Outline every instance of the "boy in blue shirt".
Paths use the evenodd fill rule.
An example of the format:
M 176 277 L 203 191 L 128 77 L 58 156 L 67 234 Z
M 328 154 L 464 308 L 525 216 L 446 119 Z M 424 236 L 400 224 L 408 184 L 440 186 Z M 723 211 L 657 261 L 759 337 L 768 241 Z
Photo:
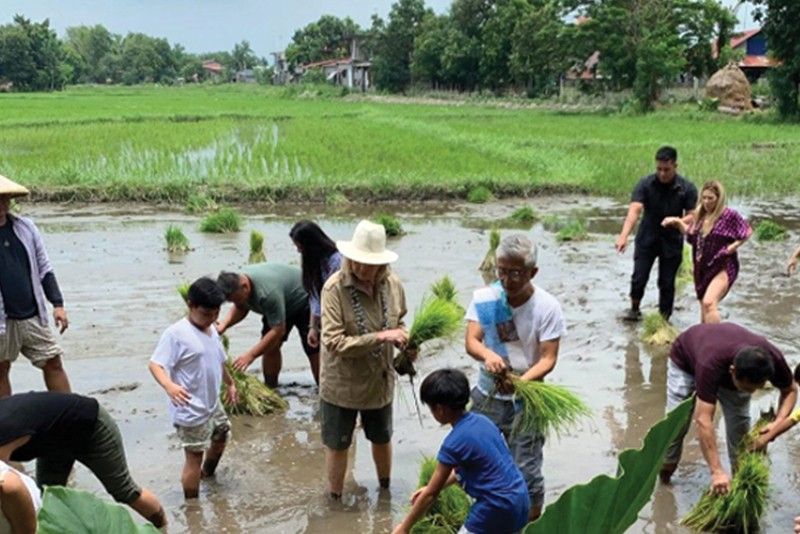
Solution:
M 445 487 L 458 482 L 475 501 L 460 532 L 475 534 L 511 534 L 519 531 L 527 524 L 530 504 L 527 486 L 498 427 L 486 416 L 465 410 L 470 397 L 469 383 L 463 372 L 453 369 L 442 369 L 427 375 L 420 388 L 420 396 L 439 423 L 452 425 L 452 429 L 445 439 L 437 456 L 438 463 L 429 483 L 412 494 L 412 508 L 400 525 L 395 528 L 394 534 L 408 533 L 416 521 L 420 519 Z

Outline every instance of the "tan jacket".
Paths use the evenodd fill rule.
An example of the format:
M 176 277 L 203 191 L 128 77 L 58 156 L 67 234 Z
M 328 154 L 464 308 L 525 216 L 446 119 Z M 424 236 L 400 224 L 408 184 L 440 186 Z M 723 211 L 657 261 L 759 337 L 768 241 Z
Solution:
M 392 401 L 394 393 L 395 374 L 392 363 L 394 348 L 390 343 L 378 343 L 375 334 L 383 329 L 381 295 L 387 295 L 387 329 L 404 327 L 403 318 L 407 312 L 404 291 L 399 278 L 389 269 L 379 281 L 374 298 L 358 290 L 356 292 L 364 310 L 366 333 L 360 336 L 351 297 L 353 277 L 344 265 L 342 270 L 332 275 L 325 284 L 322 291 L 320 397 L 328 403 L 351 409 L 376 409 L 384 407 Z M 375 352 L 377 348 L 381 349 L 376 358 Z M 385 283 L 386 292 L 381 289 Z

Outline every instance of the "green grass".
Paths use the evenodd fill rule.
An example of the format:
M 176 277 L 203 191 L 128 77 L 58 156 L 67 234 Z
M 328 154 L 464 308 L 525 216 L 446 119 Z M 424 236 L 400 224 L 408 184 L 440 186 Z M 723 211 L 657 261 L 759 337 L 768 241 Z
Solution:
M 488 188 L 484 186 L 478 186 L 469 190 L 467 196 L 467 201 L 471 203 L 485 203 L 491 200 L 493 197 L 492 191 Z
M 524 206 L 515 210 L 508 218 L 511 221 L 518 224 L 529 224 L 534 222 L 537 218 L 537 216 L 534 210 L 531 206 Z
M 399 219 L 393 215 L 385 213 L 380 213 L 374 217 L 374 222 L 383 226 L 388 237 L 395 237 L 403 235 L 405 233 Z
M 669 142 L 679 149 L 681 169 L 697 183 L 725 175 L 727 188 L 742 196 L 800 194 L 800 182 L 794 179 L 793 169 L 800 167 L 800 129 L 791 125 L 703 113 L 686 108 L 666 109 L 646 116 L 500 107 L 473 102 L 461 105 L 378 102 L 359 98 L 310 97 L 281 89 L 237 85 L 176 87 L 71 88 L 59 93 L 0 94 L 0 167 L 5 175 L 30 187 L 38 198 L 94 200 L 143 199 L 185 204 L 191 195 L 203 191 L 209 198 L 231 200 L 322 200 L 335 190 L 352 199 L 463 198 L 480 186 L 500 197 L 566 190 L 626 198 L 640 176 L 653 171 L 653 155 L 658 146 Z
M 201 214 L 217 210 L 218 206 L 215 200 L 203 194 L 190 194 L 186 202 L 185 209 L 187 213 L 194 214 Z
M 226 233 L 239 232 L 242 220 L 240 214 L 235 210 L 231 208 L 222 208 L 206 216 L 201 223 L 200 230 L 207 233 Z
M 758 222 L 755 226 L 754 232 L 755 236 L 758 241 L 779 241 L 785 239 L 787 235 L 786 229 L 777 223 L 770 220 L 763 220 Z
M 587 240 L 589 236 L 584 219 L 579 218 L 569 217 L 565 218 L 551 215 L 545 218 L 543 222 L 545 229 L 556 232 L 556 240 L 560 242 Z
M 174 225 L 169 225 L 165 232 L 165 239 L 168 252 L 173 253 L 180 253 L 190 251 L 190 246 L 189 241 L 181 229 L 181 228 Z

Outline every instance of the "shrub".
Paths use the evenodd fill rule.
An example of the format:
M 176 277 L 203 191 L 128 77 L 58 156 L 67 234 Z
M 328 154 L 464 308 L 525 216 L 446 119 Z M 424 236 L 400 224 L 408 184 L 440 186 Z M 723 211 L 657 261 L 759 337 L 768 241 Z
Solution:
M 210 214 L 201 222 L 200 231 L 208 233 L 222 233 L 239 232 L 241 224 L 241 216 L 237 211 L 231 208 L 222 208 Z
M 762 220 L 756 224 L 754 230 L 755 236 L 758 241 L 778 241 L 787 238 L 786 229 L 777 223 L 770 220 Z
M 173 225 L 169 225 L 166 230 L 165 237 L 168 252 L 173 253 L 178 253 L 190 251 L 190 247 L 188 239 L 180 228 Z
M 484 186 L 478 186 L 471 189 L 468 193 L 467 197 L 467 201 L 471 203 L 485 203 L 492 199 L 492 193 L 490 189 Z
M 390 214 L 385 213 L 381 213 L 375 216 L 375 222 L 385 227 L 386 236 L 393 237 L 402 235 L 405 233 L 398 218 Z

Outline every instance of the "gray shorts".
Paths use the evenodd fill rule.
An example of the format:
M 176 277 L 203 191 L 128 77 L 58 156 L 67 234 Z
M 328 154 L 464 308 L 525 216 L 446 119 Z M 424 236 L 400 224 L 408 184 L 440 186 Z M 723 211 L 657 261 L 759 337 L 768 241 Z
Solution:
M 544 437 L 533 433 L 518 433 L 512 432 L 516 416 L 513 400 L 501 400 L 485 396 L 476 386 L 471 393 L 472 404 L 470 410 L 486 416 L 497 425 L 507 440 L 509 448 L 515 463 L 521 471 L 527 485 L 532 507 L 543 506 L 545 487 L 542 471 Z
M 392 403 L 378 409 L 360 410 L 346 408 L 331 404 L 320 398 L 321 431 L 323 443 L 326 447 L 336 450 L 347 450 L 351 444 L 357 415 L 360 415 L 366 438 L 371 442 L 377 444 L 385 444 L 390 442 L 393 430 L 392 423 Z
M 202 452 L 209 448 L 212 441 L 217 442 L 227 442 L 230 436 L 230 422 L 220 402 L 218 402 L 216 408 L 209 419 L 201 425 L 189 427 L 175 425 L 176 431 L 182 447 L 186 450 L 192 452 Z
M 38 316 L 24 320 L 6 319 L 6 332 L 0 336 L 0 362 L 15 362 L 20 352 L 35 366 L 41 368 L 51 359 L 63 356 L 63 351 L 56 342 L 53 334 L 49 326 L 41 326 Z

